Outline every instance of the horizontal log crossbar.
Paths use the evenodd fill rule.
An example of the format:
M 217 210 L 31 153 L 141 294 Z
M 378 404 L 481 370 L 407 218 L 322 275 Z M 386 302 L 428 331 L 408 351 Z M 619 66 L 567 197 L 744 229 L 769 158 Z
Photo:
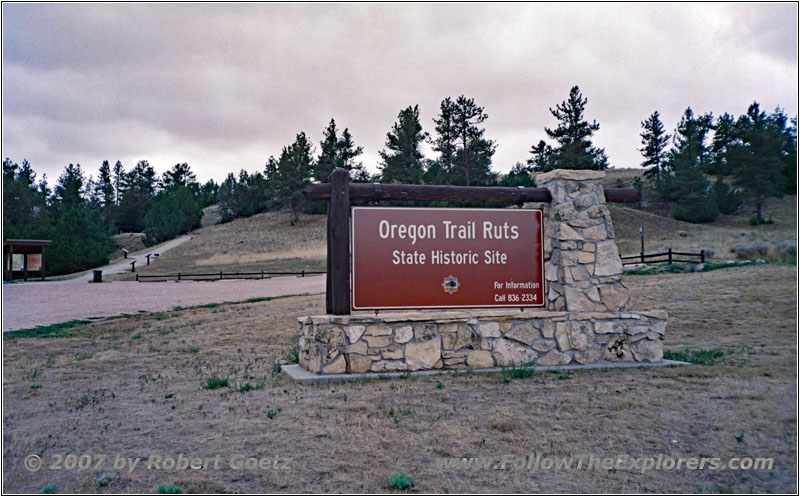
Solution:
M 424 201 L 464 202 L 511 204 L 520 204 L 528 202 L 551 202 L 550 191 L 545 188 L 511 187 L 473 187 L 438 185 L 430 185 L 349 183 L 349 201 Z M 604 188 L 606 201 L 612 203 L 633 203 L 639 201 L 639 191 L 631 188 Z M 331 183 L 309 184 L 303 191 L 304 198 L 313 201 L 329 201 L 331 197 Z

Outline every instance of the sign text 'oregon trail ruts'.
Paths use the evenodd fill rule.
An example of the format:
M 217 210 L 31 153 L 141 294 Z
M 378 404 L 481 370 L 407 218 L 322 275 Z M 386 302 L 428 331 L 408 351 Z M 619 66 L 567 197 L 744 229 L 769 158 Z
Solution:
M 378 309 L 497 307 L 527 307 L 544 305 L 542 211 L 538 209 L 481 209 L 352 207 L 352 306 L 355 310 Z

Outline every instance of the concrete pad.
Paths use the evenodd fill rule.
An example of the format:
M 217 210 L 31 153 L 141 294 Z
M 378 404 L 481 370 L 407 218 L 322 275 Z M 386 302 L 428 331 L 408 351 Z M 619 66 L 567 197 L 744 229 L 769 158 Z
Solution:
M 496 367 L 483 369 L 437 370 L 428 370 L 409 372 L 397 372 L 346 374 L 322 374 L 312 373 L 296 364 L 282 366 L 282 371 L 297 382 L 306 384 L 319 383 L 335 383 L 351 381 L 360 381 L 389 378 L 400 378 L 412 376 L 430 376 L 452 374 L 462 374 L 466 372 L 477 373 L 485 373 L 500 372 L 504 369 L 513 369 Z M 649 367 L 678 366 L 691 366 L 691 363 L 671 360 L 664 360 L 656 363 L 636 362 L 620 363 L 601 360 L 595 363 L 585 365 L 543 366 L 524 367 L 519 366 L 515 369 L 531 369 L 535 371 L 565 371 L 593 369 L 644 368 Z

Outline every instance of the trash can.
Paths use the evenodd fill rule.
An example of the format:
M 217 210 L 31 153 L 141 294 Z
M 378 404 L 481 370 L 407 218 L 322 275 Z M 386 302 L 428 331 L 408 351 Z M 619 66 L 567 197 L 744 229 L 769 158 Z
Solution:
M 102 270 L 93 270 L 93 283 L 101 283 L 102 281 Z

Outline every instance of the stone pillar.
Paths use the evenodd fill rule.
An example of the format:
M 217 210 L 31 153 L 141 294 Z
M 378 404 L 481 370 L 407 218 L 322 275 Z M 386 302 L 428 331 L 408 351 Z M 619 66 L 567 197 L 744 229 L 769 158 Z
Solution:
M 553 200 L 544 210 L 545 264 L 545 278 L 547 282 L 547 309 L 551 311 L 590 312 L 616 312 L 628 310 L 629 294 L 621 279 L 623 268 L 616 244 L 610 215 L 600 181 L 605 175 L 603 171 L 583 170 L 556 170 L 536 176 L 536 186 L 548 188 Z

